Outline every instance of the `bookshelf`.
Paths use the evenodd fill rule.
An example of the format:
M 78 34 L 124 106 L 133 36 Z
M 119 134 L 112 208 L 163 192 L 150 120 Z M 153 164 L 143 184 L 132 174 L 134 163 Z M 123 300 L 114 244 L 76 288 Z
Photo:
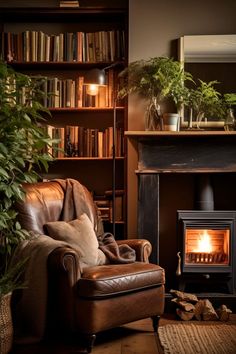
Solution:
M 117 8 L 111 7 L 85 7 L 73 8 L 47 7 L 5 7 L 0 9 L 0 58 L 8 62 L 16 70 L 33 76 L 40 75 L 47 78 L 42 90 L 50 94 L 44 105 L 49 108 L 52 116 L 47 120 L 46 125 L 50 135 L 61 138 L 61 146 L 65 152 L 56 153 L 52 148 L 51 153 L 55 155 L 55 160 L 50 166 L 48 173 L 41 176 L 46 179 L 63 178 L 75 178 L 85 185 L 91 191 L 104 218 L 105 231 L 112 231 L 112 207 L 110 193 L 113 187 L 113 166 L 114 160 L 111 152 L 113 123 L 113 99 L 118 72 L 123 69 L 127 62 L 128 45 L 127 40 L 128 7 Z M 127 110 L 124 102 L 117 102 L 116 115 L 116 137 L 115 178 L 117 194 L 115 198 L 117 207 L 116 214 L 116 238 L 126 238 L 126 212 L 125 208 L 126 190 L 126 148 L 124 138 L 124 132 L 127 128 Z M 96 96 L 90 96 L 84 83 L 84 79 L 89 70 L 96 68 L 103 69 L 115 63 L 114 67 L 106 70 L 107 87 L 100 87 Z

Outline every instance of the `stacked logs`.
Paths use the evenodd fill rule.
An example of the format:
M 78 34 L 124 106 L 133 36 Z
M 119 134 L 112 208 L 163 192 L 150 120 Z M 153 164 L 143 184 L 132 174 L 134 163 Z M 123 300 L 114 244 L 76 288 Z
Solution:
M 224 305 L 221 305 L 216 311 L 211 302 L 207 299 L 203 299 L 199 300 L 196 295 L 175 290 L 170 290 L 170 292 L 173 297 L 172 302 L 177 306 L 176 311 L 177 315 L 183 320 L 186 321 L 194 319 L 206 321 L 213 321 L 217 320 L 224 321 L 228 321 L 230 314 L 232 311 Z

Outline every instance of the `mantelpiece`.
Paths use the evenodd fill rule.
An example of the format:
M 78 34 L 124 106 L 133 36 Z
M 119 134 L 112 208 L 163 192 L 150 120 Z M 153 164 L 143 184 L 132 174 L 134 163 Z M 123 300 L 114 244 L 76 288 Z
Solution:
M 192 131 L 169 132 L 165 131 L 126 131 L 124 135 L 138 143 L 138 168 L 137 173 L 186 173 L 223 172 L 236 172 L 236 131 L 197 131 Z
M 236 210 L 235 193 L 227 192 L 226 200 L 218 202 L 224 194 L 223 190 L 226 186 L 229 190 L 230 182 L 234 184 L 236 171 L 236 131 L 189 131 L 172 132 L 164 131 L 126 131 L 125 135 L 138 153 L 138 164 L 134 168 L 138 181 L 138 236 L 148 238 L 153 246 L 151 261 L 155 263 L 159 263 L 166 268 L 169 288 L 175 286 L 175 272 L 177 264 L 177 254 L 176 212 L 178 208 L 183 209 L 187 204 L 187 209 L 191 210 L 193 198 L 191 194 L 195 177 L 203 173 L 208 173 L 216 179 L 216 183 L 220 184 L 220 194 L 217 198 L 217 206 L 224 209 Z M 225 180 L 221 185 L 221 178 L 228 180 L 225 187 Z M 187 202 L 183 201 L 187 198 Z

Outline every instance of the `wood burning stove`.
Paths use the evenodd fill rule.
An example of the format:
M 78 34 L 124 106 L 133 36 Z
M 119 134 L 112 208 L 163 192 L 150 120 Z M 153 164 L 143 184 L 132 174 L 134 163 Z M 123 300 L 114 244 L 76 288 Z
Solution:
M 178 227 L 178 234 L 181 264 L 178 269 L 179 285 L 180 290 L 184 290 L 192 284 L 194 284 L 194 290 L 211 292 L 211 288 L 215 292 L 234 293 L 235 262 L 233 250 L 236 244 L 235 240 L 236 220 L 236 211 L 219 211 L 213 210 L 211 211 L 197 210 L 186 211 L 180 210 L 177 211 Z
M 234 211 L 230 214 L 232 210 L 235 210 L 236 200 L 235 178 L 236 174 L 236 131 L 227 132 L 223 131 L 200 131 L 163 132 L 126 132 L 131 148 L 137 151 L 138 161 L 136 173 L 137 177 L 138 204 L 137 233 L 140 238 L 146 237 L 151 243 L 153 250 L 149 261 L 160 264 L 166 269 L 166 305 L 169 301 L 168 290 L 177 288 L 176 278 L 186 291 L 190 284 L 197 289 L 189 291 L 193 293 L 203 293 L 214 302 L 214 306 L 219 306 L 223 303 L 236 312 L 236 291 L 235 266 L 236 249 Z M 191 226 L 179 219 L 178 237 L 179 245 L 177 244 L 176 211 L 181 210 L 195 211 L 212 212 L 211 217 L 215 214 L 215 225 L 207 224 L 207 230 L 223 230 L 225 220 L 229 236 L 224 234 L 225 241 L 222 247 L 226 248 L 228 260 L 219 262 L 214 259 L 214 264 L 209 264 L 205 255 L 205 262 L 198 263 L 185 259 L 185 250 L 183 246 L 183 234 L 179 229 Z M 180 276 L 176 277 L 175 272 L 177 265 L 176 253 L 181 250 Z M 203 190 L 208 192 L 209 197 L 203 206 L 197 204 Z M 199 189 L 198 194 L 199 198 L 194 195 L 196 185 L 195 178 L 200 179 L 204 187 Z M 215 189 L 215 199 L 213 195 L 213 189 L 202 182 L 210 176 L 212 180 L 212 184 Z M 228 210 L 227 217 L 223 218 L 214 210 L 214 198 L 216 210 Z M 192 228 L 203 230 L 205 226 L 199 223 Z M 129 183 L 131 187 L 130 191 L 135 189 L 132 184 L 130 179 Z M 229 245 L 227 249 L 227 236 Z

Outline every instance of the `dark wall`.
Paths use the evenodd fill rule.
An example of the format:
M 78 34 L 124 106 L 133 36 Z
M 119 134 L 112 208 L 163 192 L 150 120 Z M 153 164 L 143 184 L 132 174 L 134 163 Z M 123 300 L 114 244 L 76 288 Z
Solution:
M 184 35 L 205 34 L 232 34 L 236 33 L 236 1 L 234 0 L 147 0 L 129 0 L 130 7 L 129 22 L 129 61 L 156 56 L 167 55 L 176 56 L 176 45 L 175 40 Z
M 177 40 L 184 35 L 236 34 L 236 0 L 230 0 L 145 0 L 129 0 L 129 62 L 161 55 L 174 56 L 177 60 Z M 185 174 L 167 174 L 161 176 L 160 181 L 160 264 L 166 269 L 168 285 L 174 286 L 175 272 L 177 265 L 177 242 L 176 209 L 193 209 L 194 187 L 194 176 Z M 224 177 L 218 174 L 214 178 L 216 209 L 236 209 L 235 198 L 236 192 L 234 185 L 235 174 Z M 131 235 L 136 235 L 135 216 L 137 219 L 137 177 L 128 165 L 128 228 Z M 129 130 L 135 130 L 143 129 L 138 116 L 133 117 L 130 108 L 129 121 Z M 129 161 L 137 158 L 133 149 L 129 148 L 128 155 Z M 235 80 L 234 90 L 236 91 L 236 84 Z

